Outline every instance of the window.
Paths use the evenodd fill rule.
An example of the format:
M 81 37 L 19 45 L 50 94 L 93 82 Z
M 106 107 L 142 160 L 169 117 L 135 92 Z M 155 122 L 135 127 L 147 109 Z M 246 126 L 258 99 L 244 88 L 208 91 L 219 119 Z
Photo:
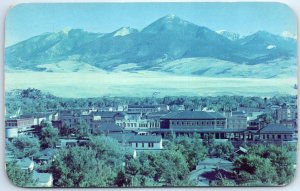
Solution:
M 138 147 L 138 143 L 136 143 L 136 149 Z
M 144 148 L 144 143 L 142 143 L 142 147 Z

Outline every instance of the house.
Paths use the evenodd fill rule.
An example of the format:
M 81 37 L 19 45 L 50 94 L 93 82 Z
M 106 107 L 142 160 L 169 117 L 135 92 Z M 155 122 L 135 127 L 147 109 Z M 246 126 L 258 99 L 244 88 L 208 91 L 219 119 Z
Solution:
M 215 128 L 222 129 L 226 128 L 226 117 L 223 115 L 217 112 L 192 111 L 179 111 L 175 112 L 171 112 L 161 117 L 161 128 L 164 129 L 175 129 L 173 130 L 180 129 L 202 129 L 206 128 L 215 129 Z
M 96 121 L 101 121 L 101 123 L 115 123 L 116 120 L 120 120 L 124 119 L 124 115 L 125 116 L 122 112 L 117 112 L 103 111 L 99 111 L 97 112 L 93 112 L 92 111 L 91 116 L 93 116 L 93 120 Z
M 122 132 L 118 132 L 107 134 L 107 136 L 112 138 L 116 140 L 120 144 L 123 146 L 128 146 L 128 142 L 130 138 L 136 134 L 136 133 L 129 131 L 126 131 Z
M 239 155 L 243 155 L 247 154 L 248 150 L 243 147 L 240 146 L 239 149 L 238 148 L 235 152 L 235 154 Z
M 31 126 L 34 125 L 34 118 L 32 117 L 28 117 L 30 118 L 22 118 L 6 119 L 5 122 L 5 128 L 18 128 L 18 131 L 21 132 L 25 132 L 29 130 L 31 130 Z
M 162 142 L 162 138 L 161 136 L 153 135 L 140 135 L 133 132 L 131 132 L 125 131 L 127 132 L 119 133 L 111 133 L 107 135 L 107 136 L 112 138 L 116 140 L 123 146 L 129 147 L 139 152 L 140 151 L 159 151 L 163 149 Z
M 35 187 L 53 187 L 53 177 L 51 173 L 41 173 L 34 171 L 33 174 L 33 180 L 37 181 L 36 182 Z
M 163 149 L 162 142 L 162 138 L 161 136 L 147 135 L 133 135 L 133 136 L 129 138 L 128 142 L 131 148 L 133 148 L 138 151 L 147 150 L 159 150 Z
M 56 150 L 51 148 L 47 148 L 45 149 L 40 152 L 41 156 L 36 159 L 37 162 L 45 164 L 51 162 L 49 161 L 54 161 L 56 152 Z
M 74 139 L 60 139 L 60 143 L 59 147 L 73 147 L 78 145 L 78 140 Z
M 280 124 L 270 124 L 265 127 L 261 129 L 258 131 L 260 139 L 260 140 L 269 142 L 286 141 L 291 141 L 293 138 L 294 130 L 290 128 Z
M 94 127 L 92 132 L 95 134 L 103 134 L 101 133 L 105 134 L 114 133 L 120 132 L 121 133 L 124 131 L 122 127 L 116 124 L 112 123 L 103 123 L 98 126 L 98 127 L 95 128 Z
M 21 168 L 20 169 L 25 171 L 32 172 L 34 168 L 34 163 L 31 159 L 27 158 L 22 158 L 24 159 L 21 159 L 17 161 L 17 165 Z

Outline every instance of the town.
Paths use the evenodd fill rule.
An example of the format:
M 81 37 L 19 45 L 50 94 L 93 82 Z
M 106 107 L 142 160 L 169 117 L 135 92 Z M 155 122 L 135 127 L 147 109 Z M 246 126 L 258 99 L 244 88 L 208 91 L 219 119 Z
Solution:
M 180 144 L 179 140 L 184 139 L 198 141 L 206 150 L 202 160 L 196 161 L 191 165 L 186 177 L 196 186 L 204 186 L 217 185 L 221 181 L 224 186 L 227 180 L 232 179 L 234 161 L 239 157 L 249 154 L 253 146 L 261 145 L 290 148 L 297 145 L 297 113 L 296 98 L 293 98 L 293 102 L 276 105 L 267 102 L 265 97 L 265 103 L 258 107 L 239 106 L 234 108 L 218 110 L 208 107 L 188 108 L 184 105 L 152 104 L 125 104 L 116 106 L 60 109 L 52 109 L 47 111 L 23 114 L 17 111 L 15 115 L 7 115 L 5 121 L 6 143 L 6 162 L 29 174 L 34 181 L 30 184 L 26 183 L 24 186 L 51 187 L 62 184 L 55 183 L 59 178 L 53 167 L 60 158 L 59 154 L 61 150 L 90 147 L 94 144 L 97 137 L 102 137 L 98 141 L 113 140 L 117 147 L 123 151 L 133 160 L 138 160 L 143 157 L 145 153 L 161 154 L 170 147 L 170 142 Z M 148 185 L 163 186 L 172 186 L 172 182 L 167 183 L 166 178 L 160 178 Z M 126 184 L 126 177 L 122 183 L 116 182 L 115 186 L 137 186 L 141 184 L 134 184 L 134 178 L 130 178 L 130 183 Z M 216 147 L 223 149 L 227 146 L 230 151 L 218 154 Z M 33 140 L 39 140 L 40 146 L 35 150 Z M 120 171 L 116 176 L 116 180 L 123 180 Z M 213 171 L 217 171 L 217 175 L 206 175 Z M 124 166 L 128 166 L 125 159 L 120 163 Z M 105 187 L 105 183 L 99 187 Z M 281 184 L 285 184 L 284 180 Z

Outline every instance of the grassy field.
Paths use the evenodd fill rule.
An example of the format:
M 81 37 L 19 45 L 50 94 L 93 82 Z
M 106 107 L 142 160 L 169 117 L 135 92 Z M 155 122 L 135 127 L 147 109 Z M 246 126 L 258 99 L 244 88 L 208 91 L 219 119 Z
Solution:
M 14 89 L 18 89 L 35 88 L 52 93 L 57 96 L 64 97 L 87 97 L 110 96 L 152 96 L 153 92 L 159 92 L 158 96 L 201 96 L 233 95 L 256 96 L 272 96 L 280 94 L 291 94 L 296 95 L 296 90 L 292 88 L 297 81 L 297 78 L 277 78 L 271 79 L 237 78 L 216 78 L 193 76 L 171 75 L 166 73 L 154 72 L 141 72 L 137 73 L 119 72 L 113 72 L 111 73 L 102 71 L 98 72 L 75 72 L 71 73 L 47 72 L 25 72 L 7 72 L 5 75 L 5 85 L 6 91 Z

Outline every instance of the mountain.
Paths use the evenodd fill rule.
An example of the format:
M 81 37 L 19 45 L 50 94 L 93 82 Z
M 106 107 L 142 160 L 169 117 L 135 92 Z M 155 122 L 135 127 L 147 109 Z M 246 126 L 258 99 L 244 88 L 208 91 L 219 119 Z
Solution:
M 236 33 L 231 32 L 224 30 L 220 30 L 216 31 L 217 33 L 232 41 L 234 41 L 240 39 L 240 35 Z
M 57 71 L 72 71 L 74 72 L 100 70 L 113 71 L 123 69 L 127 71 L 150 70 L 156 70 L 174 72 L 175 70 L 163 67 L 165 64 L 191 58 L 197 58 L 196 67 L 192 74 L 199 75 L 205 74 L 197 71 L 197 66 L 199 68 L 214 66 L 214 63 L 198 61 L 209 58 L 212 62 L 233 63 L 232 67 L 249 66 L 289 60 L 293 60 L 296 56 L 296 40 L 282 36 L 274 35 L 264 31 L 259 31 L 251 35 L 241 38 L 237 34 L 225 31 L 220 31 L 216 32 L 206 27 L 197 25 L 173 15 L 168 15 L 155 21 L 140 31 L 136 29 L 128 27 L 122 27 L 110 33 L 92 33 L 80 29 L 64 30 L 60 32 L 50 33 L 45 33 L 20 42 L 5 49 L 5 56 L 6 68 L 10 70 Z M 235 77 L 235 74 L 231 73 L 229 74 Z

